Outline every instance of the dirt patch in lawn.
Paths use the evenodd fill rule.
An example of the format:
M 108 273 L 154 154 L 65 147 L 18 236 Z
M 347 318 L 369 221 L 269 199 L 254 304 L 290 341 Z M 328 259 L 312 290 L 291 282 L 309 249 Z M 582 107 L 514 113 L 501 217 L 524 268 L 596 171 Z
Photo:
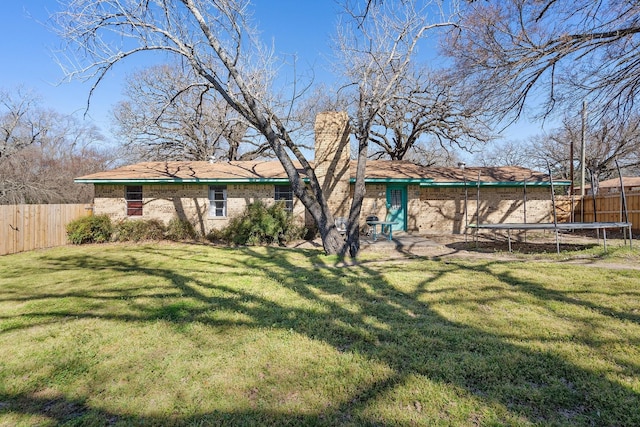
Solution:
M 560 255 L 556 251 L 555 233 L 550 232 L 531 232 L 527 233 L 512 234 L 511 242 L 512 252 L 508 251 L 508 241 L 505 235 L 489 233 L 478 235 L 477 239 L 471 235 L 453 234 L 416 235 L 405 233 L 394 233 L 392 241 L 383 237 L 374 242 L 368 235 L 361 238 L 361 252 L 364 256 L 368 253 L 382 254 L 389 259 L 400 259 L 410 257 L 423 257 L 436 260 L 450 258 L 476 260 L 484 259 L 510 261 L 537 261 L 571 263 L 608 268 L 633 269 L 640 270 L 640 254 L 637 250 L 630 253 L 628 258 L 610 257 L 604 251 L 603 238 L 595 234 L 583 233 L 563 233 L 559 234 Z M 607 233 L 607 244 L 610 251 L 625 244 L 624 236 L 613 233 Z M 321 241 L 319 239 L 309 242 L 300 242 L 291 246 L 305 248 L 322 248 Z M 634 249 L 639 244 L 634 241 Z M 627 249 L 629 243 L 626 239 Z

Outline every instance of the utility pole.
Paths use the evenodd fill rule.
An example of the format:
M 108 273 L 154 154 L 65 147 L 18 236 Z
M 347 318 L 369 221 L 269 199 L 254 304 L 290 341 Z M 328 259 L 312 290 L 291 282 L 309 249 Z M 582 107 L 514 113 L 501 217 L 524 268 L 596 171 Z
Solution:
M 582 116 L 582 133 L 581 138 L 582 142 L 581 147 L 581 204 L 583 207 L 581 210 L 581 222 L 584 222 L 584 207 L 585 185 L 585 172 L 586 168 L 585 164 L 586 154 L 586 133 L 587 111 L 587 101 L 583 101 Z
M 574 192 L 574 182 L 575 184 L 574 177 L 574 157 L 575 159 L 574 147 L 575 143 L 574 138 L 570 138 L 570 152 L 569 156 L 570 162 L 569 169 L 570 181 L 569 196 L 571 201 L 570 218 L 570 222 L 574 222 L 575 218 L 575 212 L 574 214 L 575 209 L 574 198 L 575 197 Z
M 581 145 L 581 196 L 584 197 L 585 195 L 585 174 L 586 142 L 586 132 L 587 110 L 587 102 L 583 100 L 582 117 L 582 122 Z
M 574 191 L 574 156 L 575 158 L 574 149 L 574 139 L 570 137 L 570 151 L 569 155 L 570 163 L 569 167 L 570 183 L 570 188 L 569 195 L 573 197 Z

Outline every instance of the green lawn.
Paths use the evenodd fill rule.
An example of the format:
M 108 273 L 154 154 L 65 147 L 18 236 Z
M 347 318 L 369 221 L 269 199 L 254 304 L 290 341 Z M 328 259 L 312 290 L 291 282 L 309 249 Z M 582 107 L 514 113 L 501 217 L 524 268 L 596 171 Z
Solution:
M 597 425 L 640 426 L 640 270 L 593 268 L 558 262 L 477 260 L 473 261 L 412 259 L 383 261 L 383 255 L 366 255 L 358 265 L 346 268 L 317 251 L 268 248 L 224 249 L 196 245 L 153 244 L 67 247 L 0 257 L 0 425 L 401 425 Z

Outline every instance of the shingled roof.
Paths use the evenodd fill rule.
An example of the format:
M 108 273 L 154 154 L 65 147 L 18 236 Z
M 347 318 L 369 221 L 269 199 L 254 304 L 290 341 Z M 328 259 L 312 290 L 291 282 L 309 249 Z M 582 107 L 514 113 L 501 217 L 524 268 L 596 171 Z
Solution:
M 448 182 L 477 181 L 479 176 L 481 182 L 508 183 L 524 182 L 525 180 L 529 183 L 549 183 L 549 176 L 543 173 L 534 171 L 523 167 L 513 166 L 505 166 L 503 167 L 466 167 L 465 169 L 446 167 L 433 167 L 427 168 L 434 181 L 444 183 Z
M 599 182 L 599 186 L 601 189 L 608 188 L 620 188 L 620 178 L 615 178 L 606 180 Z M 640 187 L 640 177 L 622 177 L 624 187 Z M 591 188 L 591 185 L 585 185 L 585 188 Z
M 288 182 L 287 176 L 281 164 L 277 161 L 266 161 L 237 161 L 227 162 L 181 161 L 147 162 L 123 166 L 119 168 L 76 178 L 77 183 L 149 183 L 228 182 Z M 411 182 L 423 185 L 458 184 L 465 182 L 477 182 L 479 172 L 481 183 L 510 184 L 527 183 L 543 185 L 548 184 L 548 175 L 520 167 L 471 167 L 463 169 L 450 167 L 425 167 L 406 161 L 371 160 L 367 162 L 366 176 L 365 180 L 369 182 Z M 355 179 L 355 161 L 351 162 L 351 179 Z M 297 164 L 298 170 L 302 177 L 306 177 L 303 169 Z
M 123 166 L 119 168 L 80 177 L 75 180 L 79 182 L 91 182 L 98 183 L 104 181 L 189 181 L 224 180 L 235 181 L 279 179 L 287 179 L 287 175 L 279 162 L 271 161 L 240 161 L 211 163 L 203 161 L 168 161 L 166 162 L 147 162 Z

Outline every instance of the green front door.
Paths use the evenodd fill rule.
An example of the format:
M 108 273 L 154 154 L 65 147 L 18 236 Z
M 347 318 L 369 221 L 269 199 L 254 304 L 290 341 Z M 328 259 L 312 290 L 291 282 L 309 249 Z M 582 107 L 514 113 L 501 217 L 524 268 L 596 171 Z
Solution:
M 407 190 L 406 186 L 392 185 L 388 185 L 386 197 L 387 201 L 387 216 L 386 220 L 396 222 L 399 224 L 393 226 L 393 230 L 406 231 L 407 203 Z

